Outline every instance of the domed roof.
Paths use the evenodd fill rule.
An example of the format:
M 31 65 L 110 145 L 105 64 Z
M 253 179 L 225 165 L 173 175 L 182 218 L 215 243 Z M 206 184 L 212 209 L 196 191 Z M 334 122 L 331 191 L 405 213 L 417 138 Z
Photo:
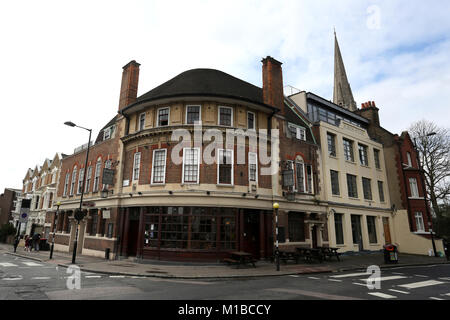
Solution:
M 212 69 L 193 69 L 184 72 L 146 93 L 138 97 L 136 102 L 124 109 L 145 101 L 150 101 L 165 98 L 187 96 L 212 96 L 233 98 L 264 105 L 273 109 L 275 108 L 264 104 L 263 99 L 262 89 L 256 86 L 218 70 Z

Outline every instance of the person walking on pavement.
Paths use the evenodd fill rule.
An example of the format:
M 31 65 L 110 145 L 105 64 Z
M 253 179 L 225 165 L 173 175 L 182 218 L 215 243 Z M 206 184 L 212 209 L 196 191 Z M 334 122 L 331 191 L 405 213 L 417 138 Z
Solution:
M 39 249 L 40 235 L 41 234 L 37 233 L 33 235 L 33 243 L 35 251 L 37 251 L 38 253 Z
M 25 246 L 24 250 L 28 252 L 30 251 L 30 244 L 31 246 L 30 237 L 27 235 L 25 235 Z
M 20 236 L 16 236 L 15 240 L 14 241 L 14 252 L 15 254 L 20 240 Z

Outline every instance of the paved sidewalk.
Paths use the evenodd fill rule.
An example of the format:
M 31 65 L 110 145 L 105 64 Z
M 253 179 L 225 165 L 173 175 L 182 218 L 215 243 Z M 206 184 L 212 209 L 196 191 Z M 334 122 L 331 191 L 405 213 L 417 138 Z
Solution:
M 190 263 L 157 261 L 147 260 L 142 263 L 136 263 L 133 259 L 117 260 L 106 260 L 101 258 L 78 255 L 76 261 L 81 270 L 89 272 L 122 275 L 168 278 L 218 278 L 255 277 L 289 275 L 312 273 L 336 272 L 365 269 L 371 265 L 376 265 L 381 268 L 392 267 L 426 265 L 449 263 L 445 258 L 403 254 L 399 254 L 399 263 L 386 265 L 381 252 L 366 253 L 342 255 L 340 262 L 334 260 L 321 263 L 302 263 L 296 264 L 291 262 L 287 264 L 281 262 L 280 271 L 276 271 L 275 265 L 267 261 L 260 261 L 256 263 L 256 268 L 249 266 L 238 268 L 220 263 Z M 21 248 L 17 248 L 17 252 L 13 254 L 13 245 L 0 244 L 0 252 L 19 256 L 50 263 L 65 267 L 71 265 L 72 255 L 68 253 L 54 252 L 52 261 L 48 258 L 50 251 L 26 252 Z

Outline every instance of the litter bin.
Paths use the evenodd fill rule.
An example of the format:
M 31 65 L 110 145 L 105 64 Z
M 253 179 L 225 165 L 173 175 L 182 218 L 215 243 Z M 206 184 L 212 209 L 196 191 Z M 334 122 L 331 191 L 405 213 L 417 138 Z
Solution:
M 105 251 L 105 259 L 108 260 L 109 260 L 110 252 L 110 248 L 106 248 Z
M 386 264 L 391 263 L 398 263 L 398 253 L 397 248 L 395 245 L 391 244 L 386 244 L 388 245 L 384 245 L 384 261 Z

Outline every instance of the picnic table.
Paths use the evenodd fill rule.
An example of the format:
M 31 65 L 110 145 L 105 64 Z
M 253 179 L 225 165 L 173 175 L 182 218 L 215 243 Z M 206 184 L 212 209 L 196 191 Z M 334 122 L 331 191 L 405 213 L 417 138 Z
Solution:
M 238 269 L 241 265 L 252 264 L 254 268 L 255 266 L 256 268 L 255 263 L 257 260 L 253 258 L 252 254 L 246 252 L 240 251 L 236 251 L 238 252 L 230 252 L 230 258 L 226 258 L 222 260 L 229 264 L 233 264 L 237 266 Z
M 322 251 L 322 254 L 324 258 L 330 258 L 330 261 L 332 257 L 336 257 L 338 262 L 339 260 L 340 262 L 339 253 L 336 251 L 340 249 L 339 248 L 329 247 L 318 247 L 318 249 Z
M 304 257 L 306 261 L 310 262 L 314 260 L 319 260 L 317 261 L 321 262 L 325 259 L 324 258 L 322 251 L 319 249 L 313 248 L 309 248 L 299 247 L 295 249 L 300 257 Z

